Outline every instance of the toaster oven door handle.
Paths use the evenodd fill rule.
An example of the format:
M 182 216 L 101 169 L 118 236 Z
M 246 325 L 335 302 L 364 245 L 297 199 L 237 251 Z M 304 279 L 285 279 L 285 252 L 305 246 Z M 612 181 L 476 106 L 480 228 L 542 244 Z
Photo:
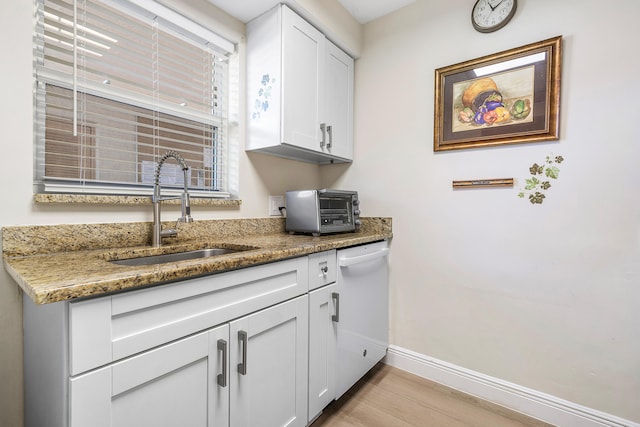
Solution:
M 370 261 L 378 258 L 388 256 L 389 248 L 384 248 L 368 254 L 355 257 L 341 257 L 338 262 L 340 267 L 347 267 L 358 264 Z

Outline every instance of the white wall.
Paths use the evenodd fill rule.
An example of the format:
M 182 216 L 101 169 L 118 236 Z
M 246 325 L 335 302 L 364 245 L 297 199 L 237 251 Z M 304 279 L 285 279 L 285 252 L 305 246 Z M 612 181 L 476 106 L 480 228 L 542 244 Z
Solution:
M 323 170 L 323 185 L 359 189 L 364 215 L 392 215 L 394 232 L 391 257 L 392 314 L 391 342 L 398 346 L 624 418 L 640 422 L 640 310 L 640 145 L 636 107 L 640 94 L 638 80 L 640 60 L 635 44 L 640 37 L 638 0 L 618 0 L 614 6 L 593 0 L 520 0 L 515 18 L 503 29 L 493 34 L 480 34 L 471 29 L 470 10 L 475 1 L 418 0 L 412 5 L 364 26 L 363 52 L 356 64 L 355 163 L 349 168 L 339 165 Z M 560 141 L 438 153 L 433 152 L 434 69 L 548 38 L 564 35 Z M 532 163 L 541 162 L 550 153 L 564 156 L 559 175 L 541 206 L 516 197 Z M 517 185 L 508 189 L 452 190 L 451 180 L 514 177 Z

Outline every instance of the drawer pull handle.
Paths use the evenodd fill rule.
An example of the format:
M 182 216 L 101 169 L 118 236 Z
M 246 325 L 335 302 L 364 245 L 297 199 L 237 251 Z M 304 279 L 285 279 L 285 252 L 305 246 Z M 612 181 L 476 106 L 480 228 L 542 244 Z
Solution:
M 221 339 L 217 340 L 217 349 L 222 352 L 222 372 L 217 375 L 217 384 L 222 387 L 227 387 L 227 363 L 228 365 L 227 356 L 228 352 L 227 351 L 227 341 Z
M 242 346 L 242 354 L 241 363 L 238 364 L 237 367 L 238 372 L 242 375 L 247 375 L 247 346 L 248 336 L 246 331 L 239 330 L 238 333 L 238 338 Z
M 328 274 L 328 270 L 329 270 L 327 266 L 323 266 L 322 268 L 321 266 L 321 271 L 323 275 L 327 275 Z
M 335 313 L 332 317 L 332 321 L 338 323 L 339 321 L 339 293 L 334 292 L 330 295 L 333 297 L 331 298 L 335 300 Z

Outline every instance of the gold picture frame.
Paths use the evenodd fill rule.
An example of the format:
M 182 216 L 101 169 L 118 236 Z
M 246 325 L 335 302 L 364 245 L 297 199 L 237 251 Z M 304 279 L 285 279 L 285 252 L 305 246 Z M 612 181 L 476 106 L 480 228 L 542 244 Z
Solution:
M 520 143 L 539 142 L 559 139 L 559 120 L 562 35 L 553 38 L 434 70 L 435 72 L 434 151 L 442 151 Z

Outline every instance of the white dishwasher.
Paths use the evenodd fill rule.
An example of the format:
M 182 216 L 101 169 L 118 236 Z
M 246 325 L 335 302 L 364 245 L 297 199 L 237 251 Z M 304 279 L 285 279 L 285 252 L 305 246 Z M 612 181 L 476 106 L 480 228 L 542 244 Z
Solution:
M 341 396 L 381 359 L 386 355 L 388 344 L 388 241 L 383 241 L 337 251 L 338 270 L 337 275 L 336 312 L 334 319 L 337 331 L 335 392 L 337 399 Z

